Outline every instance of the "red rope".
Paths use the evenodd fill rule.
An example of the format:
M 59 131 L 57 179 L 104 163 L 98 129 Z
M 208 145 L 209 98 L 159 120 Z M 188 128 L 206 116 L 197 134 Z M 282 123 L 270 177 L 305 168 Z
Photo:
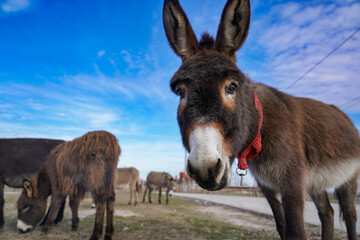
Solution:
M 251 159 L 255 157 L 260 153 L 262 145 L 261 142 L 261 137 L 260 130 L 262 125 L 263 119 L 263 113 L 261 104 L 258 97 L 256 93 L 254 91 L 254 98 L 255 106 L 259 114 L 259 121 L 258 132 L 256 137 L 252 143 L 241 153 L 237 156 L 238 160 L 238 168 L 242 170 L 244 170 L 248 169 L 247 160 Z

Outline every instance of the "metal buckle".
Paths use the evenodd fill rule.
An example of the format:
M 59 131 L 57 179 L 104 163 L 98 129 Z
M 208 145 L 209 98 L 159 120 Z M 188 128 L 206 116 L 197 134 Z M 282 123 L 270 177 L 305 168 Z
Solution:
M 236 172 L 239 176 L 246 176 L 247 174 L 247 169 L 243 170 L 242 170 L 238 168 L 237 167 Z M 244 172 L 238 172 L 240 171 L 246 171 Z

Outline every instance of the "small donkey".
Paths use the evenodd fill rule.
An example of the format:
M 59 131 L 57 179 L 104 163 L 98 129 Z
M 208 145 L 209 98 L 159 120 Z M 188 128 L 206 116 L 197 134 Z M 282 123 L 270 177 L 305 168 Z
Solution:
M 163 10 L 163 21 L 167 39 L 174 52 L 182 58 L 182 64 L 171 80 L 171 88 L 180 98 L 177 117 L 184 145 L 190 153 L 187 162 L 187 173 L 202 187 L 209 190 L 217 190 L 226 186 L 230 179 L 230 167 L 236 157 L 239 157 L 239 168 L 245 169 L 247 164 L 272 208 L 277 228 L 281 239 L 307 239 L 303 217 L 305 192 L 309 193 L 316 205 L 322 225 L 322 239 L 334 239 L 333 210 L 329 202 L 325 189 L 329 187 L 335 187 L 347 229 L 348 239 L 356 240 L 356 211 L 354 202 L 356 195 L 358 178 L 360 170 L 360 141 L 359 134 L 348 116 L 334 106 L 325 104 L 311 99 L 294 97 L 262 84 L 253 82 L 239 70 L 236 64 L 236 52 L 242 45 L 247 37 L 250 21 L 250 0 L 228 0 L 223 11 L 215 40 L 208 34 L 203 34 L 199 43 L 178 0 L 165 0 Z
M 152 203 L 151 196 L 153 189 L 159 189 L 158 201 L 160 205 L 161 204 L 161 200 L 162 188 L 166 188 L 166 204 L 168 204 L 169 200 L 169 192 L 171 197 L 172 193 L 173 188 L 174 190 L 174 185 L 175 181 L 173 177 L 169 174 L 165 172 L 157 172 L 151 171 L 148 175 L 147 177 L 146 186 L 144 193 L 143 199 L 143 203 L 145 202 L 146 194 L 148 190 L 148 199 L 149 203 Z

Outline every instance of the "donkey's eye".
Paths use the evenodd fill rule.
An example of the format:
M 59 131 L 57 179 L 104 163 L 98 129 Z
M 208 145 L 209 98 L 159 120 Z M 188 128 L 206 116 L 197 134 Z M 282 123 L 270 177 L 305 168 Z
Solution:
M 179 99 L 183 99 L 185 96 L 185 89 L 183 87 L 178 87 L 176 90 L 176 94 L 181 98 Z
M 236 83 L 232 82 L 226 89 L 226 93 L 229 94 L 234 94 L 238 87 L 238 85 Z
M 25 207 L 21 210 L 23 214 L 29 210 L 30 208 L 30 206 L 27 206 Z

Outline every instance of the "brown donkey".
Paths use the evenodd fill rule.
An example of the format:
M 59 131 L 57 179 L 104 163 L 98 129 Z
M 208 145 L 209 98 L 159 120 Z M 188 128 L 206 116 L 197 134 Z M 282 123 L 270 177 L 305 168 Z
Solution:
M 78 215 L 78 210 L 79 202 L 84 196 L 87 191 L 90 191 L 96 203 L 96 212 L 95 223 L 92 236 L 89 239 L 98 239 L 102 236 L 105 210 L 106 208 L 106 228 L 105 239 L 111 239 L 114 231 L 113 223 L 114 205 L 115 197 L 114 186 L 115 172 L 119 156 L 121 151 L 116 137 L 109 133 L 104 131 L 94 131 L 86 134 L 69 142 L 60 145 L 51 151 L 46 161 L 43 166 L 36 174 L 32 181 L 25 179 L 23 182 L 24 188 L 17 202 L 18 214 L 18 229 L 25 233 L 38 224 L 43 217 L 46 209 L 47 198 L 51 195 L 50 211 L 42 230 L 46 232 L 53 222 L 61 202 L 65 195 L 70 195 L 70 200 L 69 204 L 72 211 L 72 228 L 77 229 L 79 220 Z
M 329 187 L 335 187 L 347 229 L 348 239 L 356 240 L 356 211 L 354 201 L 356 196 L 357 184 L 360 168 L 360 140 L 358 132 L 349 118 L 337 108 L 311 99 L 294 97 L 262 84 L 253 82 L 239 70 L 236 64 L 236 52 L 246 39 L 250 22 L 250 0 L 228 0 L 223 11 L 215 40 L 207 34 L 202 34 L 202 40 L 198 41 L 182 8 L 177 0 L 165 0 L 163 10 L 163 22 L 167 38 L 171 47 L 182 60 L 182 64 L 171 80 L 171 88 L 180 98 L 177 117 L 184 145 L 190 153 L 187 162 L 187 173 L 202 187 L 209 190 L 217 190 L 226 186 L 231 176 L 230 167 L 237 155 L 240 159 L 239 167 L 246 167 L 246 158 L 250 170 L 261 188 L 272 209 L 281 239 L 306 239 L 303 216 L 305 191 L 310 194 L 317 207 L 322 226 L 322 239 L 334 239 L 333 230 L 333 210 L 329 202 L 325 189 Z
M 130 168 L 119 168 L 116 170 L 115 187 L 119 186 L 128 185 L 130 188 L 130 199 L 128 204 L 131 205 L 132 199 L 134 197 L 135 197 L 134 204 L 135 207 L 137 205 L 139 189 L 139 172 L 136 168 L 132 167 Z
M 169 192 L 171 197 L 172 193 L 172 192 L 174 188 L 175 181 L 173 177 L 168 173 L 164 172 L 156 172 L 152 171 L 148 174 L 147 178 L 146 185 L 143 198 L 143 204 L 145 201 L 147 192 L 148 190 L 148 199 L 149 203 L 152 203 L 151 196 L 153 189 L 159 189 L 158 202 L 160 204 L 161 204 L 161 200 L 162 188 L 166 188 L 166 204 L 168 204 L 169 200 Z

